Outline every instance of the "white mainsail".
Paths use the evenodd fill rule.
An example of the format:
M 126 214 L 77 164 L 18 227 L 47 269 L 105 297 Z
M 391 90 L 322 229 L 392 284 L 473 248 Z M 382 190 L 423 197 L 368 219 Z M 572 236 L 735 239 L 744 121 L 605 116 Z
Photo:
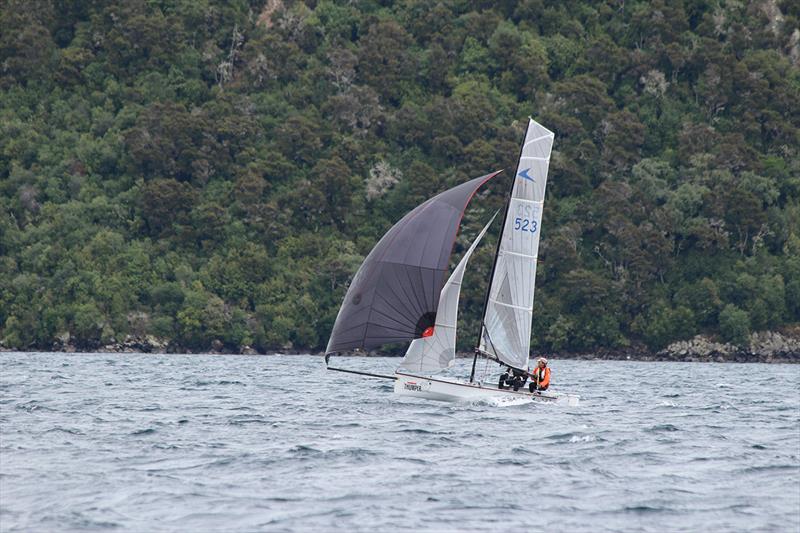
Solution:
M 411 343 L 399 367 L 411 371 L 429 374 L 452 366 L 455 359 L 456 331 L 459 299 L 462 280 L 467 263 L 473 252 L 496 217 L 495 213 L 476 238 L 456 267 L 441 291 L 433 332 L 431 336 L 414 339 Z
M 550 157 L 555 134 L 530 119 L 516 170 L 513 188 L 498 249 L 493 275 L 487 299 L 480 339 L 479 350 L 490 355 L 511 366 L 520 369 L 528 368 L 536 269 L 541 227 L 542 212 Z

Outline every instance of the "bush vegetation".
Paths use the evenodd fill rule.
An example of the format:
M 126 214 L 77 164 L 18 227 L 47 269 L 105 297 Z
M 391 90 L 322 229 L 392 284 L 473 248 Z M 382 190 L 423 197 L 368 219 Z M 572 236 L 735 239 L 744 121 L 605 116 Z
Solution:
M 188 349 L 207 349 L 215 338 L 230 348 L 322 350 L 348 282 L 364 255 L 393 222 L 427 197 L 459 182 L 513 164 L 528 114 L 556 132 L 537 281 L 533 346 L 543 350 L 588 350 L 645 344 L 653 350 L 704 331 L 741 344 L 748 332 L 800 322 L 800 68 L 800 9 L 795 1 L 720 3 L 702 0 L 599 2 L 428 1 L 150 0 L 74 2 L 4 0 L 0 20 L 0 335 L 6 346 L 22 349 L 48 348 L 67 333 L 78 347 L 89 348 L 129 335 L 157 335 Z M 471 348 L 493 253 L 491 241 L 476 254 L 464 294 L 462 349 Z M 492 212 L 503 204 L 507 182 L 500 179 L 474 202 L 459 240 L 459 252 Z

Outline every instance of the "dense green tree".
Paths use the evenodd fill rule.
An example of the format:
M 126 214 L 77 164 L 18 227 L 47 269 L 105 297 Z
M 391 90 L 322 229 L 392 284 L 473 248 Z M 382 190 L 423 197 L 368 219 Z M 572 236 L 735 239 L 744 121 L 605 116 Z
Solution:
M 719 319 L 719 327 L 723 340 L 742 346 L 747 344 L 750 332 L 750 319 L 747 312 L 738 308 L 734 304 L 729 304 L 720 312 Z
M 392 103 L 398 103 L 408 86 L 412 84 L 416 66 L 414 56 L 409 49 L 413 41 L 405 29 L 393 20 L 384 20 L 370 26 L 359 47 L 358 60 L 358 71 L 360 79 L 377 91 L 383 98 Z
M 370 248 L 398 218 L 427 198 L 468 178 L 513 165 L 526 116 L 532 116 L 556 132 L 542 233 L 533 334 L 536 349 L 569 351 L 644 345 L 653 350 L 702 332 L 745 345 L 749 331 L 789 327 L 800 322 L 800 169 L 796 7 L 788 1 L 772 5 L 678 1 L 606 3 L 522 1 L 484 2 L 277 2 L 262 0 L 71 2 L 5 0 L 0 9 L 0 339 L 5 346 L 29 349 L 68 345 L 89 349 L 129 336 L 155 335 L 171 341 L 175 349 L 239 348 L 322 350 L 349 280 Z M 471 349 L 492 261 L 496 228 L 473 258 L 463 292 L 461 349 Z M 493 211 L 504 206 L 508 173 L 482 191 L 464 218 L 454 261 Z

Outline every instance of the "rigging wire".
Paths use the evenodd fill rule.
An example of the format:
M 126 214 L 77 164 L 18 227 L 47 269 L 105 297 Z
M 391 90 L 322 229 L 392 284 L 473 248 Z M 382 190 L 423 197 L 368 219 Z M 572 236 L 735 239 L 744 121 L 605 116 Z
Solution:
M 485 357 L 485 362 L 483 372 L 481 378 L 481 383 L 485 382 L 488 373 L 489 359 Z

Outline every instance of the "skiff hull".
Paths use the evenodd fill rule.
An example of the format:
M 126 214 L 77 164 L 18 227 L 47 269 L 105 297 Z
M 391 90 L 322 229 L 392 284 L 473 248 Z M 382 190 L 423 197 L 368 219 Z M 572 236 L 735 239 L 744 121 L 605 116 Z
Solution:
M 508 389 L 499 389 L 494 385 L 481 384 L 421 376 L 396 372 L 395 377 L 394 392 L 400 395 L 426 399 L 454 402 L 465 401 L 473 401 L 494 398 L 505 400 L 517 398 L 527 398 L 534 402 L 553 403 L 571 406 L 578 406 L 580 396 L 545 392 L 538 392 L 530 393 L 527 389 L 516 391 Z

